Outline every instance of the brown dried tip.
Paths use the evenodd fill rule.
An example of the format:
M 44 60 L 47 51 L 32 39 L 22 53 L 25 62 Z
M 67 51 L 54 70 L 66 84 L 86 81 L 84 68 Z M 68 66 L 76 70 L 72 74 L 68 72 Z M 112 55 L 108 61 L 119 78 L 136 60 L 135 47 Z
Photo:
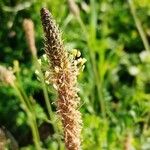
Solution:
M 79 103 L 80 98 L 78 96 L 77 79 L 78 71 L 77 67 L 73 61 L 72 63 L 68 57 L 68 53 L 64 48 L 63 41 L 62 43 L 60 32 L 57 26 L 50 13 L 46 8 L 42 8 L 41 11 L 41 17 L 43 28 L 45 35 L 45 51 L 50 61 L 51 70 L 52 72 L 51 81 L 58 93 L 57 110 L 57 111 L 60 116 L 64 130 L 64 137 L 66 148 L 68 150 L 79 150 L 80 148 L 80 137 L 82 121 L 80 112 L 78 111 Z
M 2 66 L 0 66 L 0 81 L 10 85 L 13 86 L 14 85 L 15 77 L 12 71 L 9 70 Z
M 37 50 L 35 44 L 34 29 L 34 24 L 32 20 L 30 19 L 24 19 L 23 22 L 23 27 L 25 32 L 26 38 L 27 43 L 30 50 L 32 54 L 32 55 L 36 55 L 37 54 Z

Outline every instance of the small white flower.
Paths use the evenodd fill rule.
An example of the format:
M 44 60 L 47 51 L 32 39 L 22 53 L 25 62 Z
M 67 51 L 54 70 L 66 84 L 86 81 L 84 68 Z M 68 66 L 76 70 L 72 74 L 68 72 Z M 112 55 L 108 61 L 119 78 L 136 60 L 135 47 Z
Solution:
M 150 62 L 150 52 L 148 51 L 142 51 L 139 55 L 140 58 L 142 62 Z
M 140 71 L 138 67 L 134 66 L 130 66 L 132 67 L 129 67 L 129 72 L 132 76 L 136 76 L 139 72 Z

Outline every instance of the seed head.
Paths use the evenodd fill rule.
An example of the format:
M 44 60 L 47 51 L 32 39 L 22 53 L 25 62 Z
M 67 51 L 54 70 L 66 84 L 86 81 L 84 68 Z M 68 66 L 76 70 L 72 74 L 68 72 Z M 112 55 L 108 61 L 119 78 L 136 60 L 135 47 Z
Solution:
M 75 62 L 74 58 L 70 59 L 69 54 L 65 49 L 63 43 L 61 39 L 61 35 L 59 30 L 49 11 L 45 8 L 41 8 L 41 17 L 43 28 L 45 35 L 45 51 L 48 57 L 50 64 L 51 79 L 49 80 L 56 90 L 58 94 L 57 107 L 57 111 L 61 119 L 64 130 L 64 139 L 66 147 L 67 150 L 79 150 L 81 144 L 80 140 L 80 136 L 82 124 L 81 115 L 79 111 L 78 112 L 79 103 L 80 97 L 79 99 L 78 92 L 77 83 L 78 67 Z
M 34 24 L 32 20 L 30 19 L 24 19 L 23 24 L 23 26 L 25 33 L 28 46 L 32 54 L 32 55 L 36 55 L 37 54 L 37 50 L 35 44 L 34 29 Z

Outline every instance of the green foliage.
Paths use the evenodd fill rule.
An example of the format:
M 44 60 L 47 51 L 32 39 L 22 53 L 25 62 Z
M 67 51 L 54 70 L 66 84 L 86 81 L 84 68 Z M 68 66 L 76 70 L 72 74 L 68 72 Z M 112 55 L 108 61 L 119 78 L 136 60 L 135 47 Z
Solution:
M 126 138 L 131 133 L 130 141 L 132 149 L 141 150 L 146 150 L 150 149 L 150 96 L 150 51 L 146 51 L 130 10 L 129 2 L 120 0 L 89 0 L 91 1 L 77 0 L 76 3 L 80 9 L 81 19 L 77 18 L 70 12 L 68 4 L 65 0 L 41 1 L 13 0 L 5 1 L 3 0 L 0 4 L 0 30 L 0 63 L 6 66 L 13 66 L 14 59 L 20 62 L 19 80 L 21 85 L 25 90 L 28 97 L 33 97 L 32 102 L 33 108 L 37 117 L 37 121 L 39 128 L 44 121 L 49 122 L 41 84 L 37 79 L 35 73 L 36 66 L 34 64 L 25 39 L 25 35 L 22 26 L 23 18 L 31 18 L 35 24 L 35 38 L 38 51 L 38 57 L 42 56 L 44 52 L 42 48 L 44 47 L 42 38 L 43 34 L 40 19 L 40 8 L 46 6 L 52 13 L 59 24 L 63 34 L 64 42 L 69 51 L 74 48 L 79 49 L 83 55 L 87 60 L 85 69 L 79 77 L 79 82 L 81 101 L 81 110 L 83 119 L 82 144 L 83 150 L 125 150 Z M 26 134 L 31 131 L 27 126 L 27 117 L 20 105 L 17 95 L 13 89 L 5 85 L 0 85 L 0 123 L 8 128 L 18 142 L 22 150 L 31 150 L 35 149 L 31 137 Z M 150 5 L 149 0 L 139 1 L 132 0 L 136 10 L 136 14 L 142 25 L 146 37 L 150 42 Z M 58 135 L 54 133 L 52 125 L 46 130 L 42 131 L 50 134 L 45 138 L 41 138 L 44 147 L 48 149 L 54 150 L 58 149 Z M 49 96 L 55 104 L 52 92 L 52 89 L 47 87 L 49 91 Z M 52 110 L 55 111 L 55 105 L 52 103 Z M 26 142 L 19 140 L 26 138 Z M 61 130 L 59 126 L 58 124 L 58 130 Z M 56 117 L 55 122 L 58 122 Z

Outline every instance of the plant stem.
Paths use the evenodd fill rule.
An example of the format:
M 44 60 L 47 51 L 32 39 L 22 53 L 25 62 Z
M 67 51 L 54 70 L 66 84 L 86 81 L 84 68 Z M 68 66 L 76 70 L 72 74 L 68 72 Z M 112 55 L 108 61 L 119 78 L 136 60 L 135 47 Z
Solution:
M 33 117 L 34 117 L 31 111 L 28 107 L 23 96 L 22 95 L 16 83 L 15 84 L 14 82 L 13 87 L 18 95 L 18 96 L 20 100 L 23 105 L 23 109 L 24 109 L 28 117 L 28 122 L 32 131 L 32 133 L 34 141 L 35 146 L 37 150 L 41 150 L 40 141 L 40 139 L 38 131 L 36 122 L 35 117 L 33 121 Z
M 30 116 L 28 113 L 29 123 L 29 124 L 31 128 L 33 136 L 33 139 L 37 150 L 41 150 L 40 142 L 40 138 L 38 132 L 37 123 L 36 125 L 36 120 L 34 120 L 33 116 L 32 118 L 32 113 Z
M 18 89 L 21 93 L 24 99 L 27 106 L 30 110 L 33 110 L 32 105 L 30 102 L 28 97 L 22 85 L 20 74 L 19 62 L 17 63 L 15 63 L 15 67 L 17 71 L 16 72 L 17 81 L 18 81 L 16 84 L 16 85 Z
M 143 44 L 145 48 L 145 50 L 150 51 L 150 48 L 149 43 L 144 32 L 143 28 L 139 19 L 137 15 L 136 14 L 136 8 L 135 10 L 134 2 L 132 0 L 128 0 L 129 5 L 131 12 L 131 13 L 133 17 L 138 31 L 140 35 L 143 42 Z
M 87 31 L 85 25 L 82 20 L 81 17 L 78 17 L 77 20 L 81 27 L 85 35 L 86 39 L 89 49 L 89 52 L 90 58 L 92 65 L 95 78 L 96 82 L 95 82 L 97 89 L 98 97 L 100 105 L 102 116 L 105 117 L 106 115 L 105 108 L 104 99 L 102 93 L 102 86 L 100 86 L 100 83 L 98 73 L 96 66 L 95 57 L 91 50 L 90 49 L 92 49 L 93 48 L 91 42 L 91 40 L 90 39 Z

